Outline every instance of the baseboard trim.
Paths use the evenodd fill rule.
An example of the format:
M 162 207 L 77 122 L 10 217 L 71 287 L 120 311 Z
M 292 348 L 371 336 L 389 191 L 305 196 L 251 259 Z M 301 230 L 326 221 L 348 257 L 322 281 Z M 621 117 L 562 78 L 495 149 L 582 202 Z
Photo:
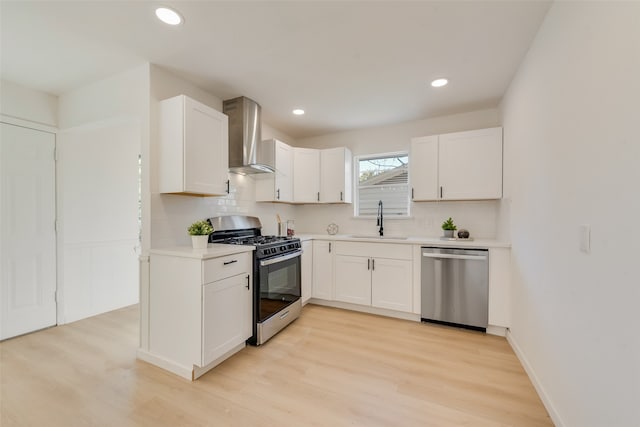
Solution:
M 190 381 L 194 380 L 193 373 L 193 367 L 186 367 L 164 358 L 151 353 L 142 349 L 137 349 L 137 358 L 165 370 L 175 374 Z
M 490 325 L 488 325 L 486 329 L 486 333 L 492 335 L 504 337 L 506 337 L 507 329 L 506 327 Z
M 313 304 L 348 310 L 383 316 L 395 318 L 420 322 L 421 320 L 419 314 L 408 313 L 374 307 L 365 306 L 337 301 L 331 301 L 313 298 L 312 298 L 307 302 Z
M 204 367 L 200 367 L 195 365 L 188 367 L 179 364 L 175 362 L 149 352 L 140 348 L 137 351 L 137 358 L 188 380 L 193 381 L 201 376 L 233 355 L 246 347 L 246 343 L 242 342 L 225 353 Z
M 523 367 L 540 398 L 552 421 L 556 427 L 565 427 L 566 425 L 562 420 L 559 414 L 553 404 L 550 398 L 546 392 L 542 384 L 539 380 L 533 368 L 526 357 L 509 329 L 506 330 L 506 338 Z

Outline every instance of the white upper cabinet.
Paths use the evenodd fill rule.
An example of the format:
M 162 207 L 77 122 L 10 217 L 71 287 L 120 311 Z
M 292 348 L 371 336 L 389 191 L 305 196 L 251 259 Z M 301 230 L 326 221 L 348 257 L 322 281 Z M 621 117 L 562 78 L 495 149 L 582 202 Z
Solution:
M 313 203 L 320 201 L 320 151 L 315 149 L 301 148 L 293 147 L 293 200 L 297 203 Z
M 417 201 L 442 200 L 467 200 L 500 199 L 502 195 L 502 127 L 431 136 L 411 139 L 410 175 L 412 188 L 412 200 Z
M 293 148 L 283 142 L 276 139 L 262 141 L 262 157 L 261 162 L 272 166 L 276 171 L 272 174 L 268 173 L 255 175 L 256 191 L 256 201 L 293 202 Z
M 414 201 L 423 201 L 438 200 L 439 196 L 438 177 L 438 135 L 423 137 L 411 139 L 410 164 L 410 181 L 412 188 L 411 196 Z
M 261 162 L 272 166 L 276 170 L 275 174 L 259 174 L 254 176 L 256 184 L 256 201 L 264 201 L 298 203 L 352 203 L 352 155 L 349 149 L 343 147 L 320 150 L 316 149 L 292 147 L 280 141 L 274 139 L 261 142 L 265 145 L 263 145 Z
M 444 200 L 500 199 L 502 195 L 502 127 L 439 135 L 439 173 L 440 197 Z
M 352 154 L 350 150 L 343 147 L 320 150 L 320 203 L 352 203 Z
M 224 114 L 183 95 L 160 101 L 159 169 L 159 192 L 164 193 L 173 193 L 209 196 L 227 195 L 228 167 L 228 117 Z

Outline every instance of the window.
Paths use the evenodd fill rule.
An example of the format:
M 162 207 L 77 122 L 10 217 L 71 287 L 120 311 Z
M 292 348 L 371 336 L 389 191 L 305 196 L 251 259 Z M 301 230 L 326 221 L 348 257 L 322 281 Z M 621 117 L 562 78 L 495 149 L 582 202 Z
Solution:
M 355 216 L 377 216 L 378 202 L 382 199 L 385 217 L 405 217 L 409 215 L 408 157 L 407 152 L 380 155 L 364 156 L 358 157 L 355 162 L 357 179 L 356 188 Z

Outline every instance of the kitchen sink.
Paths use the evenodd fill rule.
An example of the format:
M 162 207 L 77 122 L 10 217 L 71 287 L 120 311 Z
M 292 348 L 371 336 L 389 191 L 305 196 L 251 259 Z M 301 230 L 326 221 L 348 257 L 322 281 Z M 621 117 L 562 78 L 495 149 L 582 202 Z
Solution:
M 348 237 L 354 238 L 371 239 L 380 239 L 401 240 L 405 240 L 409 239 L 407 237 L 397 236 L 388 236 L 368 235 L 349 235 Z

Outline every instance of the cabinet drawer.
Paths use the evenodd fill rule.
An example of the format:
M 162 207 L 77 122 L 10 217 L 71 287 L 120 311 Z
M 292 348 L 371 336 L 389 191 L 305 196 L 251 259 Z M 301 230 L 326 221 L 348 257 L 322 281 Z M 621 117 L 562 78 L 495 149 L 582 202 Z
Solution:
M 336 255 L 362 256 L 376 258 L 403 259 L 412 260 L 412 245 L 384 243 L 343 242 L 334 242 Z
M 251 253 L 241 253 L 223 257 L 205 260 L 203 263 L 203 284 L 204 284 L 234 276 L 239 274 L 252 272 L 251 257 Z

